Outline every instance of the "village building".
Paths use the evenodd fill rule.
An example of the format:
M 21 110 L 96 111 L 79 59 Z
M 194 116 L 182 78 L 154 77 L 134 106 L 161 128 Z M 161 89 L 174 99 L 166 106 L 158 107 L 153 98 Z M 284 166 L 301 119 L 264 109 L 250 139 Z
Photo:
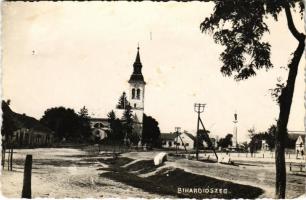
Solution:
M 184 146 L 184 144 L 187 150 L 191 150 L 196 148 L 196 140 L 197 142 L 196 136 L 186 131 L 182 132 L 184 133 L 161 133 L 161 137 L 162 145 L 163 148 L 176 148 L 176 144 L 179 150 L 180 149 L 185 149 Z M 202 137 L 200 137 L 199 146 L 200 149 L 209 148 L 208 142 Z M 217 141 L 218 141 L 216 137 L 209 137 L 209 139 L 211 143 L 213 148 L 216 148 L 217 146 Z M 203 134 L 203 130 L 199 130 L 199 134 L 201 135 Z
M 178 149 L 184 149 L 186 148 L 187 150 L 191 150 L 195 148 L 196 137 L 193 135 L 187 132 L 182 132 L 184 133 L 179 133 L 179 135 L 177 135 L 174 139 L 175 143 L 175 147 L 177 144 Z
M 2 132 L 2 144 L 6 146 L 13 146 L 14 148 L 27 147 L 40 147 L 49 146 L 53 143 L 54 139 L 54 132 L 42 124 L 34 118 L 26 115 L 13 112 L 5 101 L 2 101 L 3 120 L 5 120 L 5 123 L 9 124 L 10 131 L 6 133 Z M 4 131 L 4 129 L 1 130 Z
M 176 133 L 161 133 L 160 138 L 161 138 L 162 148 L 174 148 L 175 146 L 175 140 L 174 140 L 176 137 Z
M 302 152 L 303 152 L 304 156 L 305 154 L 305 139 L 306 135 L 304 131 L 288 131 L 288 139 L 294 142 L 294 145 L 291 146 L 293 146 L 296 153 L 298 154 Z

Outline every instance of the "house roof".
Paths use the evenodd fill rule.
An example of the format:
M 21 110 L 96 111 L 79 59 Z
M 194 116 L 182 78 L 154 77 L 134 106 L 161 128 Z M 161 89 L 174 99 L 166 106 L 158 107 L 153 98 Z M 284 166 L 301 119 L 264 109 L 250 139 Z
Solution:
M 161 133 L 161 139 L 164 140 L 173 140 L 177 137 L 177 133 Z M 178 133 L 179 135 L 182 133 Z
M 301 144 L 301 143 L 304 144 L 305 143 L 305 135 L 304 136 L 299 136 L 298 139 L 296 140 L 296 143 L 299 142 L 298 144 Z M 299 138 L 301 138 L 301 140 L 299 140 Z M 302 141 L 301 141 L 302 140 Z
M 196 140 L 196 136 L 192 135 L 191 133 L 185 132 L 184 132 L 188 137 L 195 141 Z
M 28 116 L 24 115 L 26 114 L 21 114 L 13 112 L 9 106 L 5 101 L 2 101 L 2 107 L 3 115 L 3 119 L 7 120 L 7 124 L 9 124 L 9 127 L 8 127 L 12 132 L 17 130 L 25 128 L 30 129 L 33 131 L 43 132 L 48 134 L 52 134 L 54 133 L 52 130 L 45 126 L 36 119 L 32 117 Z

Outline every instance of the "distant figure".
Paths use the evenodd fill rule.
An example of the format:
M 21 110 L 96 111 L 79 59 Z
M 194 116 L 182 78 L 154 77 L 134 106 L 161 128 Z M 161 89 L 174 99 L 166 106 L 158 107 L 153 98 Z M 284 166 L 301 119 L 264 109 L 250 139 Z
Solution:
M 304 154 L 304 150 L 301 150 L 301 155 L 303 158 Z

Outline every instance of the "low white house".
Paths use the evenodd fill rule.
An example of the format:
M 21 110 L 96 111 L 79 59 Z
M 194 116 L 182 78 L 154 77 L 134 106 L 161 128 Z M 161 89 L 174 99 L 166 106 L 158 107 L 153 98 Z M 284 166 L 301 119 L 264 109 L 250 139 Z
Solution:
M 185 132 L 182 133 L 163 133 L 161 134 L 162 146 L 164 148 L 170 148 L 175 149 L 177 145 L 178 150 L 179 149 L 184 149 L 184 145 L 188 151 L 189 150 L 194 149 L 195 138 L 192 134 Z
M 194 149 L 194 145 L 196 140 L 196 137 L 189 133 L 185 132 L 184 132 L 180 134 L 176 137 L 174 139 L 176 145 L 174 146 L 176 147 L 177 144 L 178 149 L 185 149 L 184 146 L 185 146 L 187 150 L 191 150 Z
M 161 137 L 162 145 L 163 148 L 174 148 L 175 146 L 175 140 L 174 140 L 176 136 L 176 133 L 161 133 Z

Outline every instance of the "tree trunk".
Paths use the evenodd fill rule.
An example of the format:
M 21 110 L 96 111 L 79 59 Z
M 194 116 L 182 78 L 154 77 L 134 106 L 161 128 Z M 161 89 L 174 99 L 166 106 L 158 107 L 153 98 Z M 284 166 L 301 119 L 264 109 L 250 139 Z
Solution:
M 286 179 L 285 152 L 285 142 L 287 138 L 287 127 L 293 96 L 296 77 L 297 75 L 299 62 L 303 54 L 305 46 L 305 40 L 304 42 L 305 36 L 304 38 L 299 40 L 299 44 L 295 52 L 294 51 L 294 56 L 288 66 L 289 70 L 287 82 L 286 87 L 283 88 L 281 94 L 279 98 L 279 103 L 280 111 L 278 120 L 277 125 L 277 129 L 275 139 L 275 151 L 276 157 L 275 155 L 276 175 L 276 191 L 275 189 L 276 198 L 285 199 L 286 183 Z
M 294 53 L 291 61 L 288 66 L 289 70 L 287 82 L 286 87 L 283 88 L 281 94 L 279 98 L 279 105 L 280 109 L 279 116 L 277 124 L 277 129 L 275 137 L 275 158 L 276 172 L 275 197 L 283 199 L 285 198 L 286 186 L 286 176 L 285 153 L 285 142 L 287 139 L 287 127 L 294 91 L 295 82 L 298 70 L 298 66 L 301 58 L 304 52 L 305 44 L 305 35 L 299 32 L 296 28 L 291 14 L 289 2 L 284 0 L 282 2 L 284 7 L 287 21 L 288 28 L 292 34 L 299 43 L 297 48 Z

